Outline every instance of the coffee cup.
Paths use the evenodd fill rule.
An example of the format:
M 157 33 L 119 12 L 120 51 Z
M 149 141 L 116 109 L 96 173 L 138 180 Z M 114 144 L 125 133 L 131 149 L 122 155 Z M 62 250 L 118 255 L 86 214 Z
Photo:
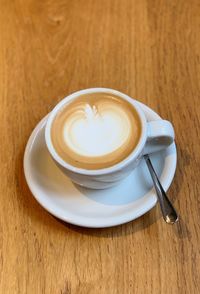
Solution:
M 68 96 L 59 102 L 51 112 L 48 117 L 45 129 L 45 139 L 48 151 L 58 167 L 75 183 L 81 186 L 93 189 L 104 189 L 116 185 L 133 171 L 139 164 L 143 155 L 159 151 L 169 146 L 174 140 L 174 130 L 172 124 L 168 121 L 162 119 L 154 121 L 147 122 L 145 115 L 137 101 L 127 95 L 115 90 L 104 88 L 91 88 L 76 92 Z

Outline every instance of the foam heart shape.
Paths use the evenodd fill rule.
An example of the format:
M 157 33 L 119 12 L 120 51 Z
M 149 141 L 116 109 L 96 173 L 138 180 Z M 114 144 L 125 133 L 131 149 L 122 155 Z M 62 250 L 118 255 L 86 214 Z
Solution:
M 111 153 L 121 147 L 127 140 L 129 136 L 130 132 L 130 121 L 127 115 L 120 107 L 116 106 L 108 109 L 104 108 L 98 109 L 94 106 L 92 107 L 88 104 L 86 104 L 83 111 L 74 112 L 65 124 L 63 131 L 63 135 L 65 143 L 75 152 L 79 154 L 84 156 L 88 156 L 92 157 L 105 155 Z

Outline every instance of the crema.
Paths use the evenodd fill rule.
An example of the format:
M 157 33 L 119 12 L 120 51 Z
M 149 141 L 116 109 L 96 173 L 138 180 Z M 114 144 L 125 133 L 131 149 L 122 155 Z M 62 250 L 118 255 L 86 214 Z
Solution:
M 116 95 L 105 93 L 92 93 L 82 95 L 64 105 L 57 114 L 53 122 L 51 130 L 51 137 L 54 148 L 60 157 L 65 161 L 73 166 L 85 169 L 100 169 L 112 166 L 123 160 L 134 150 L 138 143 L 141 133 L 141 123 L 137 112 L 133 106 L 128 102 Z

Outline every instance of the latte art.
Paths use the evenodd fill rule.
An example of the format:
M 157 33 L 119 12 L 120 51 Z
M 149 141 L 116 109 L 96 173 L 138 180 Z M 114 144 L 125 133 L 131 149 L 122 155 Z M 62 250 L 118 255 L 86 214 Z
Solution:
M 126 141 L 129 137 L 131 128 L 130 127 L 130 121 L 126 113 L 117 105 L 109 104 L 109 102 L 102 105 L 94 106 L 96 105 L 91 106 L 90 104 L 83 104 L 81 110 L 81 106 L 78 106 L 70 116 L 66 118 L 63 128 L 63 137 L 64 141 L 72 150 L 78 154 L 85 156 L 91 157 L 98 156 L 102 156 L 112 152 L 117 149 L 121 147 Z
M 122 160 L 130 154 L 137 144 L 140 136 L 140 122 L 136 111 L 132 105 L 118 97 L 104 93 L 98 93 L 96 94 L 89 94 L 80 96 L 70 103 L 65 105 L 57 115 L 53 121 L 51 133 L 52 140 L 54 147 L 59 155 L 67 162 L 77 167 L 92 169 L 97 169 L 111 166 Z

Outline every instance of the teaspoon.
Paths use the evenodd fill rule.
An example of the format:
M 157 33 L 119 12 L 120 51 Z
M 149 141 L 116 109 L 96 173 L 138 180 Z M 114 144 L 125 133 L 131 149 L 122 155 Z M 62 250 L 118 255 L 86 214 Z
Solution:
M 152 180 L 154 184 L 154 187 L 156 191 L 157 197 L 159 202 L 163 217 L 166 223 L 171 224 L 173 224 L 178 221 L 178 216 L 175 209 L 170 201 L 167 196 L 161 184 L 150 160 L 149 155 L 144 155 L 145 160 L 149 170 Z

